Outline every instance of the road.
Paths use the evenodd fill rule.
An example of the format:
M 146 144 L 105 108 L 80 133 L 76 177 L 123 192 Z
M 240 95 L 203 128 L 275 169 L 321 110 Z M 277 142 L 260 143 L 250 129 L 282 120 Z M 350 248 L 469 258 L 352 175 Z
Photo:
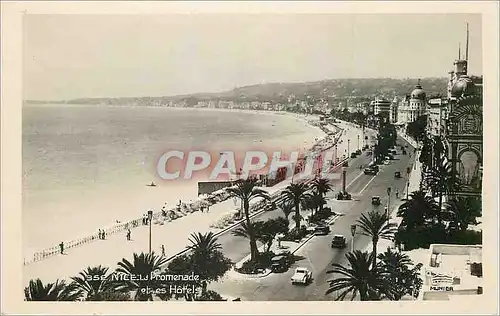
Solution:
M 251 301 L 290 301 L 331 300 L 335 299 L 335 294 L 325 295 L 329 285 L 328 281 L 335 276 L 325 273 L 330 270 L 333 263 L 346 264 L 345 252 L 350 251 L 352 239 L 350 231 L 350 225 L 355 223 L 362 213 L 365 213 L 374 208 L 371 203 L 371 196 L 380 196 L 382 204 L 375 208 L 382 212 L 388 201 L 387 188 L 391 186 L 391 206 L 401 201 L 395 197 L 395 191 L 404 192 L 406 180 L 406 169 L 410 163 L 409 155 L 401 155 L 398 149 L 398 154 L 389 165 L 381 165 L 379 173 L 375 176 L 364 175 L 359 165 L 367 165 L 371 159 L 364 153 L 359 157 L 352 159 L 347 171 L 347 191 L 353 195 L 353 201 L 337 201 L 334 197 L 340 187 L 329 194 L 328 205 L 336 212 L 345 213 L 331 227 L 332 231 L 329 235 L 313 237 L 307 244 L 296 252 L 298 259 L 286 273 L 272 274 L 263 278 L 252 280 L 236 280 L 227 278 L 222 282 L 211 284 L 210 287 L 223 295 L 228 295 Z M 227 234 L 219 237 L 224 249 L 224 253 L 236 263 L 248 254 L 248 240 Z M 291 285 L 290 278 L 294 272 L 295 267 L 308 267 L 313 272 L 313 282 L 307 286 Z M 330 244 L 333 234 L 341 234 L 347 237 L 348 247 L 342 250 L 330 248 Z M 364 251 L 371 243 L 369 237 L 357 234 L 354 238 L 354 248 Z M 278 211 L 264 213 L 260 219 L 265 219 L 281 215 Z M 400 171 L 403 178 L 395 180 L 394 175 L 395 171 Z M 398 144 L 407 144 L 404 140 L 398 139 Z

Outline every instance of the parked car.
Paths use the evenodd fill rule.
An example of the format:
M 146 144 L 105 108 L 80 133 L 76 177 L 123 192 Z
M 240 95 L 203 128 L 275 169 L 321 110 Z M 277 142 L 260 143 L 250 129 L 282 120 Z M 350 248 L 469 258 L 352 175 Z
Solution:
M 380 197 L 378 196 L 373 196 L 372 198 L 372 202 L 370 202 L 374 205 L 380 205 L 381 203 Z
M 291 264 L 290 256 L 284 254 L 282 255 L 274 256 L 271 260 L 271 270 L 274 272 L 282 272 L 287 271 Z
M 346 246 L 346 239 L 343 235 L 336 234 L 333 238 L 331 243 L 331 247 L 334 248 L 345 248 Z
M 314 232 L 315 235 L 328 235 L 330 232 L 330 227 L 325 225 L 323 225 L 315 227 Z
M 358 155 L 361 155 L 361 150 L 357 149 L 359 150 L 356 150 L 356 154 Z
M 396 174 L 394 175 L 396 179 L 397 179 L 401 178 L 401 172 L 398 171 L 394 173 Z
M 300 267 L 296 269 L 294 274 L 291 278 L 291 283 L 294 284 L 308 284 L 312 279 L 312 273 L 308 269 L 303 267 Z
M 357 156 L 355 152 L 353 152 L 352 154 L 351 152 L 350 158 L 356 158 Z

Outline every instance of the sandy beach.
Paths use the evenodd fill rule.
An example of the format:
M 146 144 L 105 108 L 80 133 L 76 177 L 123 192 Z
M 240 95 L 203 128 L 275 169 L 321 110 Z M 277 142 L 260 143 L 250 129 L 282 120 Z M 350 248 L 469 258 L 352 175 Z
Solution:
M 34 252 L 57 244 L 61 241 L 73 239 L 95 233 L 98 229 L 111 225 L 117 221 L 123 222 L 140 217 L 150 209 L 158 212 L 166 202 L 167 207 L 177 204 L 179 200 L 186 201 L 197 198 L 197 187 L 196 182 L 181 181 L 174 183 L 163 183 L 159 182 L 157 187 L 147 187 L 146 184 L 151 182 L 151 176 L 146 173 L 136 176 L 142 182 L 138 184 L 130 181 L 122 181 L 120 177 L 127 177 L 129 170 L 122 168 L 110 171 L 115 174 L 116 182 L 108 186 L 104 183 L 96 183 L 93 189 L 85 186 L 79 188 L 77 194 L 70 187 L 66 190 L 59 188 L 57 192 L 39 191 L 32 193 L 23 192 L 23 202 L 35 195 L 43 195 L 44 202 L 36 206 L 36 214 L 32 210 L 29 215 L 23 212 L 23 234 L 27 242 L 23 242 L 23 248 L 25 256 L 29 256 Z M 198 109 L 168 108 L 176 112 L 190 113 L 197 112 L 210 114 L 222 112 L 229 113 L 254 114 L 272 121 L 276 128 L 300 129 L 301 133 L 266 138 L 266 132 L 260 134 L 256 131 L 255 135 L 238 142 L 242 148 L 256 145 L 271 148 L 286 148 L 290 150 L 305 150 L 311 148 L 317 140 L 324 137 L 325 133 L 319 128 L 308 124 L 307 120 L 318 120 L 317 116 L 306 116 L 282 112 L 237 110 L 231 109 Z M 286 116 L 286 122 L 278 119 Z M 30 232 L 24 231 L 31 228 L 35 228 Z M 65 177 L 61 175 L 61 182 Z

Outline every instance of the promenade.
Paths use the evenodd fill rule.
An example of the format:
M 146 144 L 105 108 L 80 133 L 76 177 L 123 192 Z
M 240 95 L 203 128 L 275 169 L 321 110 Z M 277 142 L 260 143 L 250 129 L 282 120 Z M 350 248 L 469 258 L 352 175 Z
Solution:
M 46 282 L 52 282 L 56 279 L 66 279 L 77 274 L 88 266 L 100 265 L 115 269 L 118 262 L 124 258 L 131 260 L 134 253 L 149 252 L 149 226 L 140 226 L 132 229 L 131 240 L 127 241 L 125 231 L 110 236 L 105 240 L 98 240 L 82 246 L 65 250 L 65 254 L 58 254 L 23 267 L 23 285 L 27 284 L 30 279 L 39 278 Z M 170 222 L 165 222 L 164 225 L 153 224 L 151 238 L 152 251 L 161 255 L 161 246 L 165 245 L 165 256 L 170 257 L 186 249 L 189 244 L 190 233 L 204 233 L 209 232 L 220 233 L 225 229 L 211 227 L 223 217 L 235 212 L 239 205 L 233 198 L 211 206 L 209 212 L 194 212 Z M 347 123 L 340 122 L 337 126 L 344 129 L 337 144 L 337 149 L 340 158 L 340 153 L 347 155 L 348 139 L 351 139 L 350 150 L 354 152 L 358 135 L 362 139 L 361 130 Z M 299 181 L 296 176 L 295 179 L 290 178 L 272 187 L 263 188 L 271 194 L 275 193 L 283 189 L 293 181 Z

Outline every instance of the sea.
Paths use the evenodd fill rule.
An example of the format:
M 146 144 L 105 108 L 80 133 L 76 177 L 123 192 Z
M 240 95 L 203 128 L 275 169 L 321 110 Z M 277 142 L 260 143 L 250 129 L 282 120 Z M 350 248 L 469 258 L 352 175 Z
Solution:
M 192 149 L 229 150 L 240 150 L 262 148 L 277 150 L 293 150 L 310 148 L 316 139 L 325 136 L 321 130 L 308 124 L 303 118 L 289 114 L 278 114 L 232 110 L 170 108 L 166 107 L 112 106 L 52 104 L 23 105 L 22 148 L 23 181 L 22 214 L 23 252 L 27 254 L 55 245 L 62 241 L 84 236 L 117 221 L 125 221 L 140 217 L 150 209 L 157 211 L 164 205 L 175 205 L 179 200 L 186 201 L 197 198 L 197 181 L 166 181 L 159 178 L 156 171 L 157 160 L 165 151 L 174 149 L 184 151 Z M 153 181 L 157 187 L 146 186 Z

